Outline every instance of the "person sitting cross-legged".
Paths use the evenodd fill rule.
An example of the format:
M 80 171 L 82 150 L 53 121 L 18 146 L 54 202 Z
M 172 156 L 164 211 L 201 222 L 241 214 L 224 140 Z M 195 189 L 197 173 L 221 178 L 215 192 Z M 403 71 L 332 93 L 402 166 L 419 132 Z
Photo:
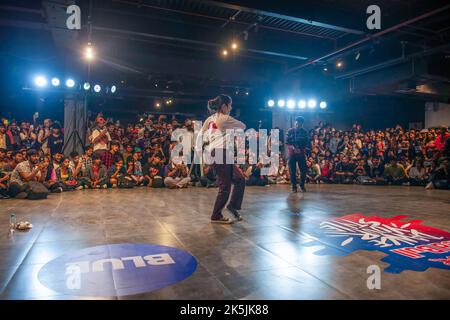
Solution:
M 391 158 L 390 163 L 390 164 L 385 166 L 384 172 L 384 176 L 386 180 L 389 184 L 396 185 L 400 185 L 407 182 L 407 178 L 405 169 L 404 168 L 401 164 L 399 164 L 396 158 Z
M 72 169 L 70 167 L 70 162 L 69 158 L 62 157 L 61 162 L 60 161 L 60 166 L 55 170 L 58 182 L 63 191 L 79 190 L 83 189 L 83 186 L 79 184 L 75 177 L 74 177 Z
M 143 170 L 144 176 L 144 184 L 149 187 L 154 188 L 160 188 L 164 187 L 165 167 L 162 163 L 160 158 L 157 156 L 150 155 L 147 162 L 144 166 Z
M 101 162 L 101 158 L 100 154 L 94 154 L 92 158 L 93 160 L 92 165 L 88 166 L 86 170 L 85 176 L 87 179 L 88 186 L 91 188 L 102 188 L 106 189 L 108 184 L 107 169 Z
M 184 165 L 181 161 L 177 161 L 175 165 L 175 163 L 171 161 L 171 163 L 169 166 L 169 171 L 166 178 L 165 177 L 164 182 L 165 186 L 171 189 L 180 188 L 187 188 L 188 185 L 191 180 L 191 179 L 188 175 L 188 171 L 186 165 Z

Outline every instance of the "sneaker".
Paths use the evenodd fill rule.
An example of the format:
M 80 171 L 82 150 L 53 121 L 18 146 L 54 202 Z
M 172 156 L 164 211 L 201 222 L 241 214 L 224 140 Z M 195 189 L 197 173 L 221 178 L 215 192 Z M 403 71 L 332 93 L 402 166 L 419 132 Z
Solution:
M 28 195 L 26 192 L 22 192 L 18 193 L 15 197 L 17 199 L 26 199 Z
M 298 186 L 293 186 L 292 188 L 292 192 L 295 193 L 297 193 L 298 192 L 297 187 Z
M 211 223 L 224 224 L 233 224 L 234 222 L 233 220 L 229 218 L 222 217 L 218 219 L 211 219 Z
M 239 212 L 238 211 L 238 210 L 231 208 L 227 207 L 227 210 L 230 211 L 237 220 L 238 221 L 242 221 L 243 219 Z
M 425 188 L 425 189 L 430 190 L 428 189 L 433 189 L 434 187 L 432 182 L 431 182 L 427 184 Z
M 301 191 L 302 193 L 306 193 L 306 188 L 305 187 L 301 187 Z
M 78 191 L 83 189 L 83 186 L 79 186 L 74 189 Z
M 107 189 L 107 185 L 105 184 L 103 185 L 102 186 L 103 189 Z

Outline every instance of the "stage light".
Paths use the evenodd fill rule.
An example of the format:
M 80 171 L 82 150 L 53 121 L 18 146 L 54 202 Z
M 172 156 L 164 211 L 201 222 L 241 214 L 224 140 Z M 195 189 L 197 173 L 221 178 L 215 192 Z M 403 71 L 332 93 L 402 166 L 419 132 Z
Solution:
M 36 85 L 36 86 L 41 87 L 45 87 L 47 84 L 47 79 L 45 77 L 41 76 L 36 76 L 38 77 L 35 77 L 34 81 Z
M 321 109 L 325 109 L 327 107 L 327 103 L 325 101 L 321 101 L 319 105 Z
M 89 82 L 85 82 L 83 86 L 84 90 L 89 90 L 90 88 L 91 87 Z
M 360 52 L 358 51 L 355 56 L 355 60 L 359 60 L 360 56 Z
M 54 87 L 55 85 L 55 87 L 60 85 L 60 80 L 58 78 L 54 77 L 55 78 L 52 78 L 51 82 Z
M 86 60 L 90 61 L 94 60 L 94 51 L 90 43 L 89 43 L 87 47 L 85 49 L 85 56 Z
M 284 107 L 285 105 L 285 100 L 282 100 L 282 99 L 278 101 L 278 106 L 280 107 Z
M 228 51 L 227 50 L 223 50 L 222 53 L 223 56 L 227 56 L 228 55 Z
M 302 109 L 306 107 L 306 101 L 304 100 L 300 100 L 298 103 L 298 107 Z
M 343 66 L 343 62 L 341 61 L 337 61 L 336 66 L 338 68 L 342 68 Z
M 323 69 L 324 72 L 327 72 L 328 70 L 327 66 L 326 68 L 325 66 Z
M 231 45 L 231 47 L 233 50 L 237 50 L 238 46 L 239 45 L 235 42 L 234 41 Z
M 101 86 L 97 84 L 94 86 L 94 91 L 98 93 L 101 91 Z
M 70 88 L 74 87 L 75 83 L 75 82 L 74 80 L 69 78 L 66 82 L 66 86 Z
M 116 86 L 113 85 L 110 90 L 112 92 L 110 93 L 115 93 L 117 89 Z
M 291 99 L 292 100 L 288 100 L 287 105 L 287 106 L 289 109 L 293 109 L 295 106 L 295 101 Z
M 312 99 L 311 98 L 308 102 L 308 107 L 311 108 L 315 108 L 317 104 L 316 100 Z
M 267 104 L 268 104 L 269 107 L 273 107 L 275 105 L 275 101 L 273 100 L 269 100 Z
M 156 102 L 155 106 L 157 107 L 155 108 L 160 108 L 161 107 L 161 103 L 160 102 Z

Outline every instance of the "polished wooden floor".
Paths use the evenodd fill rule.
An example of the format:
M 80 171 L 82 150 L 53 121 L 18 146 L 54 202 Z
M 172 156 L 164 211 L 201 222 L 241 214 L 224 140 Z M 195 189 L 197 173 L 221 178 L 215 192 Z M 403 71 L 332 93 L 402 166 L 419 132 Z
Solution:
M 368 290 L 366 283 L 368 276 L 366 270 L 369 265 L 376 264 L 383 270 L 388 264 L 380 261 L 386 255 L 381 252 L 360 250 L 344 256 L 320 256 L 315 254 L 318 248 L 303 245 L 311 239 L 309 230 L 320 221 L 332 217 L 338 217 L 358 212 L 365 215 L 377 215 L 383 217 L 406 215 L 410 218 L 423 220 L 425 225 L 450 232 L 450 195 L 449 191 L 425 190 L 420 187 L 394 187 L 327 185 L 309 185 L 306 194 L 290 194 L 288 185 L 278 185 L 267 187 L 247 187 L 242 213 L 244 220 L 233 225 L 211 225 L 209 218 L 217 189 L 190 188 L 179 190 L 161 190 L 143 188 L 128 190 L 90 190 L 50 195 L 48 199 L 39 201 L 19 200 L 0 200 L 1 241 L 0 246 L 0 299 L 80 299 L 91 298 L 62 295 L 43 286 L 37 278 L 37 273 L 44 264 L 65 253 L 92 246 L 115 243 L 144 243 L 165 245 L 182 249 L 194 255 L 198 262 L 197 270 L 186 280 L 159 290 L 133 296 L 105 297 L 105 299 L 450 299 L 450 270 L 431 268 L 423 272 L 406 270 L 398 274 L 381 273 L 381 290 Z M 31 231 L 8 236 L 9 213 L 16 213 L 19 220 L 28 220 L 35 226 Z

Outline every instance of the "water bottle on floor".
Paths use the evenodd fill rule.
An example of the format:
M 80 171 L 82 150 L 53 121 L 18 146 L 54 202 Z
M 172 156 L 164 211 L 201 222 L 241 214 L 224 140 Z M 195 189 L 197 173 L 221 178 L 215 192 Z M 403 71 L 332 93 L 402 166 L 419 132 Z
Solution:
M 13 234 L 16 227 L 16 215 L 14 214 L 10 214 L 10 233 Z

